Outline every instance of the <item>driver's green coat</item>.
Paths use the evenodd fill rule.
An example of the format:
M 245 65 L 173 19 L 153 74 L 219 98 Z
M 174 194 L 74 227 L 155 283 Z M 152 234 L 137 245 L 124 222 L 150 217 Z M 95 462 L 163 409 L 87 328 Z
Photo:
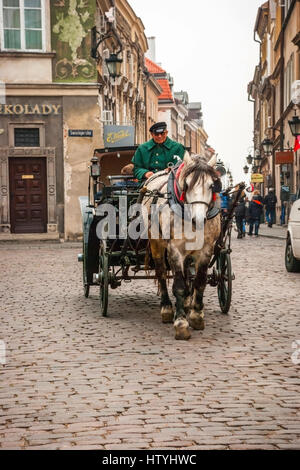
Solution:
M 181 144 L 172 140 L 167 137 L 166 141 L 162 144 L 156 144 L 153 139 L 139 146 L 132 159 L 132 163 L 134 163 L 134 177 L 141 181 L 144 177 L 145 173 L 149 171 L 156 172 L 166 169 L 171 162 L 174 166 L 183 159 L 185 151 L 185 147 Z

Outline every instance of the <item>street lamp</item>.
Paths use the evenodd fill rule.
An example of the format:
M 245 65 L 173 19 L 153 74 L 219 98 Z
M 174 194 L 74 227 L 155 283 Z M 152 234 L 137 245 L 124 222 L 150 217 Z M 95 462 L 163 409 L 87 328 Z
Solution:
M 116 78 L 121 76 L 121 67 L 123 60 L 122 58 L 118 58 L 117 54 L 111 54 L 109 58 L 105 59 L 109 74 L 112 78 Z
M 269 138 L 265 138 L 262 142 L 261 144 L 263 148 L 265 154 L 267 155 L 272 153 L 273 143 Z
M 254 158 L 254 162 L 255 166 L 259 168 L 262 160 L 262 157 L 260 155 L 256 155 Z
M 225 176 L 226 172 L 226 171 L 223 161 L 219 160 L 218 160 L 216 164 L 216 170 L 219 172 L 221 177 Z
M 298 116 L 296 115 L 294 115 L 291 121 L 288 121 L 292 135 L 295 137 L 299 136 L 300 134 L 300 120 Z M 296 111 L 295 112 L 296 114 Z
M 248 164 L 251 165 L 252 165 L 253 159 L 253 157 L 249 154 L 246 159 Z
M 249 172 L 249 168 L 246 164 L 243 168 L 244 173 L 247 174 Z

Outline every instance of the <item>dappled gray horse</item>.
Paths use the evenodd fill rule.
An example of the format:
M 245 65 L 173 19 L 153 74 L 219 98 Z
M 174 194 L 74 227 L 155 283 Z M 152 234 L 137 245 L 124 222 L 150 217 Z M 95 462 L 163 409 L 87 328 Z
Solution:
M 196 330 L 204 330 L 204 313 L 203 296 L 207 281 L 207 272 L 209 263 L 214 251 L 215 243 L 219 236 L 221 227 L 219 211 L 215 207 L 215 199 L 214 186 L 217 176 L 214 167 L 216 163 L 215 156 L 207 163 L 205 159 L 198 156 L 191 157 L 186 151 L 183 163 L 178 170 L 170 175 L 164 171 L 151 177 L 145 184 L 149 191 L 159 191 L 156 197 L 145 197 L 143 204 L 147 209 L 148 219 L 153 205 L 158 214 L 157 219 L 158 223 L 159 237 L 153 235 L 155 222 L 150 222 L 148 232 L 152 255 L 154 262 L 161 295 L 161 316 L 164 323 L 174 322 L 175 332 L 175 338 L 179 340 L 187 340 L 191 337 L 189 326 Z M 172 271 L 173 277 L 173 293 L 176 299 L 176 311 L 174 312 L 167 288 L 167 274 L 169 267 Z M 186 205 L 190 205 L 187 218 L 190 223 L 188 229 L 184 219 Z M 179 224 L 182 230 L 182 237 L 175 236 Z M 192 238 L 204 242 L 191 244 Z M 195 271 L 191 282 L 191 270 Z M 164 196 L 168 194 L 169 204 Z M 198 224 L 199 220 L 204 222 Z

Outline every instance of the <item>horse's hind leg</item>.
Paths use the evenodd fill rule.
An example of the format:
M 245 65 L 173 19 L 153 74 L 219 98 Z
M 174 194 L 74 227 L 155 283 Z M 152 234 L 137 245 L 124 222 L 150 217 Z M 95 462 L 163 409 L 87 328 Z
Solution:
M 204 292 L 207 282 L 207 275 L 208 265 L 203 265 L 198 267 L 197 275 L 194 282 L 194 291 L 192 303 L 192 307 L 188 317 L 188 320 L 191 327 L 196 330 L 202 330 L 205 328 L 204 315 L 204 311 L 203 298 Z

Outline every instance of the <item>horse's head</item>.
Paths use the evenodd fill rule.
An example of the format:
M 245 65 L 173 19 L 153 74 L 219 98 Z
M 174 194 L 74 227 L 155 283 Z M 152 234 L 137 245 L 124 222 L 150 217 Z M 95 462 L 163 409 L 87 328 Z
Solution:
M 180 188 L 183 189 L 185 196 L 185 203 L 191 205 L 192 219 L 196 219 L 196 215 L 206 220 L 208 210 L 211 209 L 214 203 L 214 183 L 218 178 L 217 174 L 214 168 L 216 161 L 215 156 L 208 162 L 202 157 L 198 155 L 194 156 L 191 156 L 186 152 L 184 159 L 184 166 L 179 179 Z

